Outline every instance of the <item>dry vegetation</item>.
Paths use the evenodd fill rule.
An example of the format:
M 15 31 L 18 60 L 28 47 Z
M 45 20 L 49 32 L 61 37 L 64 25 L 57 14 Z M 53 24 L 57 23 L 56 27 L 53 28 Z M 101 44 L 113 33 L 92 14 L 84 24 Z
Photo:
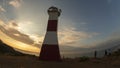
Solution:
M 68 58 L 64 58 L 62 62 L 51 62 L 39 61 L 37 57 L 21 56 L 0 56 L 0 68 L 120 68 L 120 57 L 119 53 L 118 55 L 116 54 L 112 54 L 114 55 L 104 57 L 102 58 L 95 58 L 97 59 L 93 58 L 83 57 L 72 59 Z

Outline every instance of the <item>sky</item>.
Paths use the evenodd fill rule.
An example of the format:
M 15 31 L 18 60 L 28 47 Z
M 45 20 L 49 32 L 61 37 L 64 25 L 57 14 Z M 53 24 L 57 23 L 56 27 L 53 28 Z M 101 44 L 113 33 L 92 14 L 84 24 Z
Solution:
M 12 47 L 16 50 L 31 54 L 38 55 L 41 49 L 42 44 L 44 39 L 47 27 L 48 17 L 49 17 L 47 11 L 49 7 L 54 6 L 62 10 L 61 16 L 59 17 L 58 32 L 59 43 L 61 54 L 66 53 L 83 53 L 95 50 L 105 49 L 110 48 L 119 44 L 120 40 L 120 26 L 119 28 L 120 22 L 120 4 L 120 0 L 0 0 L 0 39 L 5 43 Z

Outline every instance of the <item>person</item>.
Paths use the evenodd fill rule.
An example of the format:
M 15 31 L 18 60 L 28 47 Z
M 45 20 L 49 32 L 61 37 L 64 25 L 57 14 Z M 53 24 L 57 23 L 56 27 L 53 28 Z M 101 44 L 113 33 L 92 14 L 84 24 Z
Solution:
M 103 56 L 107 56 L 108 54 L 107 50 L 105 50 L 105 55 Z
M 94 54 L 94 58 L 97 58 L 97 51 L 95 50 Z

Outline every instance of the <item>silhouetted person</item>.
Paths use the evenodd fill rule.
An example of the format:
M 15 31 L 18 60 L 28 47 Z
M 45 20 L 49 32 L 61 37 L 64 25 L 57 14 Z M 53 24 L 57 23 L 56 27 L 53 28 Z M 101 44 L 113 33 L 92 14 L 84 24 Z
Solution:
M 108 54 L 107 50 L 105 50 L 105 55 L 103 56 L 107 56 Z
M 95 50 L 94 54 L 94 58 L 97 58 L 97 51 Z

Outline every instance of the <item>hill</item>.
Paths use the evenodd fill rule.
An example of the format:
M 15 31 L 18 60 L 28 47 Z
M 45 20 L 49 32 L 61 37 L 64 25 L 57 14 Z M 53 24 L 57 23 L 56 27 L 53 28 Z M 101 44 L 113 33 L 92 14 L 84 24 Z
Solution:
M 22 56 L 27 55 L 20 52 L 13 50 L 15 49 L 7 45 L 0 40 L 0 55 L 5 55 L 18 56 Z

